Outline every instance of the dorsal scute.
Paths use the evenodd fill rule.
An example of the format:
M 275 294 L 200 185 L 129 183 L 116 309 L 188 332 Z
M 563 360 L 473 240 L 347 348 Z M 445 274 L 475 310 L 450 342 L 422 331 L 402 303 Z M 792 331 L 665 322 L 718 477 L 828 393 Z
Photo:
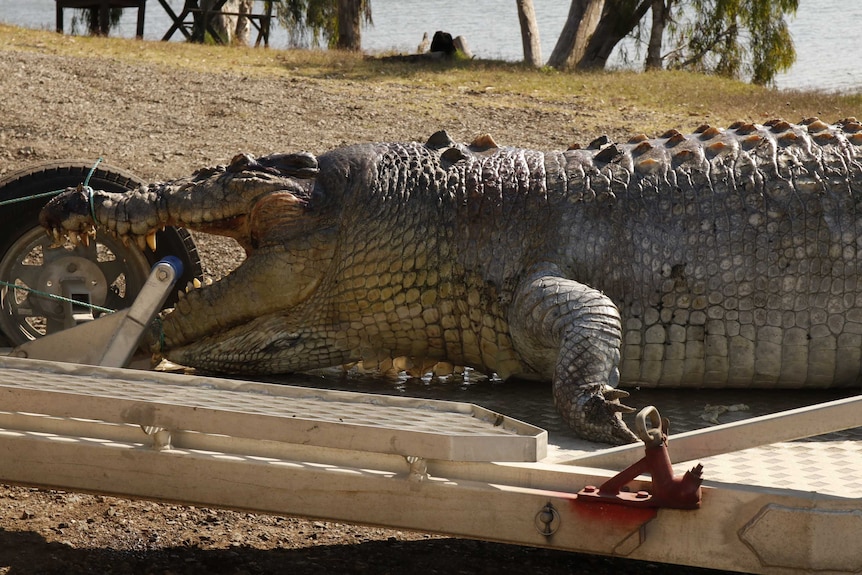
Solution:
M 455 143 L 445 130 L 439 130 L 430 136 L 425 145 L 427 147 L 431 149 L 440 149 L 449 147 L 454 145 Z
M 474 151 L 480 152 L 499 148 L 499 147 L 490 134 L 485 133 L 478 136 L 469 144 L 469 148 Z
M 638 134 L 621 143 L 615 143 L 607 134 L 594 139 L 588 145 L 572 144 L 562 154 L 567 163 L 576 162 L 587 172 L 614 174 L 626 179 L 638 172 L 643 176 L 653 174 L 667 174 L 668 170 L 707 170 L 710 163 L 725 162 L 741 154 L 753 155 L 759 158 L 758 163 L 784 149 L 798 150 L 802 154 L 820 156 L 817 146 L 834 150 L 848 149 L 854 155 L 860 153 L 851 151 L 862 145 L 862 124 L 855 118 L 849 117 L 830 124 L 812 116 L 794 124 L 778 118 L 759 124 L 743 119 L 730 123 L 725 129 L 705 122 L 687 135 L 673 128 L 656 137 Z M 511 148 L 500 148 L 490 135 L 480 135 L 468 145 L 453 143 L 446 133 L 442 131 L 433 135 L 425 146 L 437 149 L 449 165 L 475 155 L 495 155 Z

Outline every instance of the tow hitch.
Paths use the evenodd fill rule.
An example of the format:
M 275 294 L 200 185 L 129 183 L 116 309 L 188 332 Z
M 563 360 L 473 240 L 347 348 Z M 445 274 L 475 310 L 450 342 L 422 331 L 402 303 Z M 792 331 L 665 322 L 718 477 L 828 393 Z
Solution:
M 661 418 L 657 409 L 653 405 L 640 410 L 636 418 L 636 432 L 645 445 L 645 456 L 598 487 L 589 485 L 578 492 L 578 501 L 589 502 L 614 503 L 633 507 L 691 509 L 700 508 L 702 473 L 703 467 L 700 463 L 680 477 L 674 475 L 667 448 L 668 420 Z M 650 474 L 652 481 L 652 490 L 626 491 L 626 486 L 640 474 Z

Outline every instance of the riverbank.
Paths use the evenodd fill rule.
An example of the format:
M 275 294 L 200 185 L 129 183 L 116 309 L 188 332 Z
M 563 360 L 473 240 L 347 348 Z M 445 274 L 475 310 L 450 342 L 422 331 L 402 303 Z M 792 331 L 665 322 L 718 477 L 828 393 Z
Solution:
M 99 157 L 133 171 L 147 179 L 178 177 L 212 162 L 224 162 L 239 150 L 257 154 L 298 149 L 318 152 L 350 142 L 422 139 L 443 128 L 456 139 L 469 141 L 479 133 L 489 133 L 501 144 L 545 149 L 564 148 L 575 142 L 586 143 L 602 133 L 621 140 L 638 133 L 658 134 L 673 126 L 685 132 L 707 122 L 723 127 L 736 120 L 763 122 L 779 116 L 792 122 L 815 115 L 829 122 L 849 116 L 862 116 L 862 97 L 770 90 L 734 81 L 679 72 L 568 74 L 530 69 L 514 64 L 478 61 L 416 64 L 367 59 L 357 55 L 322 51 L 277 51 L 69 36 L 0 25 L 0 49 L 4 62 L 0 88 L 3 103 L 0 130 L 0 174 L 27 162 L 69 157 Z
M 363 49 L 370 54 L 398 52 L 412 54 L 424 33 L 431 35 L 438 29 L 466 37 L 474 54 L 481 58 L 520 61 L 523 55 L 516 5 L 509 0 L 485 0 L 473 3 L 460 3 L 455 11 L 446 0 L 404 0 L 372 4 L 374 24 L 363 28 L 362 35 Z M 830 92 L 859 92 L 862 88 L 862 77 L 854 58 L 836 58 L 834 54 L 852 54 L 857 51 L 855 26 L 862 18 L 862 4 L 837 0 L 801 0 L 796 15 L 787 18 L 798 58 L 790 70 L 777 75 L 776 86 L 783 89 L 817 89 Z M 53 29 L 55 25 L 55 4 L 53 0 L 0 0 L 0 22 L 36 29 Z M 534 0 L 535 9 L 544 59 L 549 57 L 567 18 L 570 3 L 553 0 Z M 152 3 L 146 12 L 145 39 L 158 41 L 168 30 L 172 21 L 157 3 Z M 609 61 L 611 67 L 640 69 L 641 56 L 634 41 L 628 37 L 616 48 Z M 137 16 L 136 10 L 125 10 L 112 36 L 131 38 L 136 34 Z M 275 25 L 271 31 L 270 47 L 282 50 L 289 45 L 288 34 L 282 25 Z M 181 0 L 169 0 L 175 11 L 179 11 L 183 4 Z M 67 10 L 66 31 L 71 28 L 71 10 Z M 493 14 L 493 25 L 488 25 L 488 14 Z M 183 36 L 176 32 L 172 39 L 177 40 Z

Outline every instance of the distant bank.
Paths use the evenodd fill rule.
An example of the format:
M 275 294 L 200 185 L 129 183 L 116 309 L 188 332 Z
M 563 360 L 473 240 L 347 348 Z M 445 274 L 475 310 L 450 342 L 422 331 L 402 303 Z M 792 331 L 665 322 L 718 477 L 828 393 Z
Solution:
M 436 30 L 443 30 L 466 37 L 476 57 L 516 61 L 522 58 L 519 27 L 513 0 L 486 0 L 457 3 L 457 9 L 449 0 L 372 0 L 374 25 L 363 31 L 363 48 L 369 52 L 401 51 L 413 52 L 426 31 L 431 35 Z M 797 61 L 791 70 L 777 78 L 777 86 L 782 89 L 816 89 L 828 91 L 862 92 L 862 68 L 859 63 L 862 50 L 859 46 L 857 27 L 862 20 L 862 2 L 841 0 L 800 0 L 800 8 L 790 25 L 797 52 Z M 55 0 L 0 0 L 0 22 L 34 28 L 53 29 L 55 24 Z M 566 18 L 570 2 L 557 0 L 534 0 L 545 59 L 549 56 Z M 159 40 L 171 23 L 159 2 L 148 2 L 145 32 L 145 39 Z M 116 34 L 120 36 L 133 37 L 135 28 L 135 10 L 126 10 Z M 272 35 L 271 48 L 287 47 L 287 34 L 278 26 Z M 169 4 L 179 11 L 184 0 L 169 0 Z M 622 62 L 617 54 L 615 62 Z

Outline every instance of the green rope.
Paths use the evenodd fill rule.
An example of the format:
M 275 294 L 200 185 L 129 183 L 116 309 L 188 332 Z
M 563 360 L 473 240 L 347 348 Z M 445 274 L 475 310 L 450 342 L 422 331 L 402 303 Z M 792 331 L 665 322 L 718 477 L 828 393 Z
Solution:
M 83 183 L 83 186 L 88 187 L 89 187 L 89 182 L 95 171 L 97 167 L 100 163 L 101 163 L 102 159 L 101 157 L 97 159 L 95 163 L 90 170 Z
M 94 198 L 94 192 L 93 188 L 89 186 L 89 181 L 97 167 L 102 160 L 102 158 L 98 158 L 96 162 L 90 170 L 83 183 L 83 190 L 87 191 L 91 215 L 95 225 L 98 225 L 98 220 L 95 215 Z
M 0 207 L 7 205 L 58 195 L 66 190 L 66 188 L 41 193 L 23 197 L 0 201 Z M 84 188 L 88 190 L 90 207 L 94 222 L 97 222 L 95 216 L 93 200 L 93 191 L 88 184 L 97 167 L 101 162 L 103 158 L 99 158 L 91 168 L 83 183 Z
M 160 351 L 165 349 L 165 336 L 162 318 L 157 315 L 153 322 L 158 330 L 158 343 L 159 347 L 158 350 Z
M 40 296 L 55 300 L 66 302 L 106 313 L 113 313 L 117 310 L 107 308 L 58 295 L 15 284 L 0 280 L 0 285 L 27 292 Z
M 0 207 L 7 205 L 41 198 L 45 197 L 54 196 L 58 195 L 66 189 L 56 190 L 28 196 L 6 200 L 4 201 L 0 201 Z
M 29 287 L 21 286 L 0 280 L 0 285 L 27 292 L 51 299 L 70 303 L 105 313 L 114 313 L 114 310 L 68 298 L 54 294 L 37 290 Z M 89 171 L 82 184 L 83 189 L 87 191 L 89 198 L 90 211 L 95 223 L 96 221 L 93 198 L 94 190 L 89 186 L 89 182 L 103 158 L 98 158 Z M 65 191 L 66 188 L 3 201 L 0 201 L 0 207 L 11 204 L 52 196 L 56 196 Z

